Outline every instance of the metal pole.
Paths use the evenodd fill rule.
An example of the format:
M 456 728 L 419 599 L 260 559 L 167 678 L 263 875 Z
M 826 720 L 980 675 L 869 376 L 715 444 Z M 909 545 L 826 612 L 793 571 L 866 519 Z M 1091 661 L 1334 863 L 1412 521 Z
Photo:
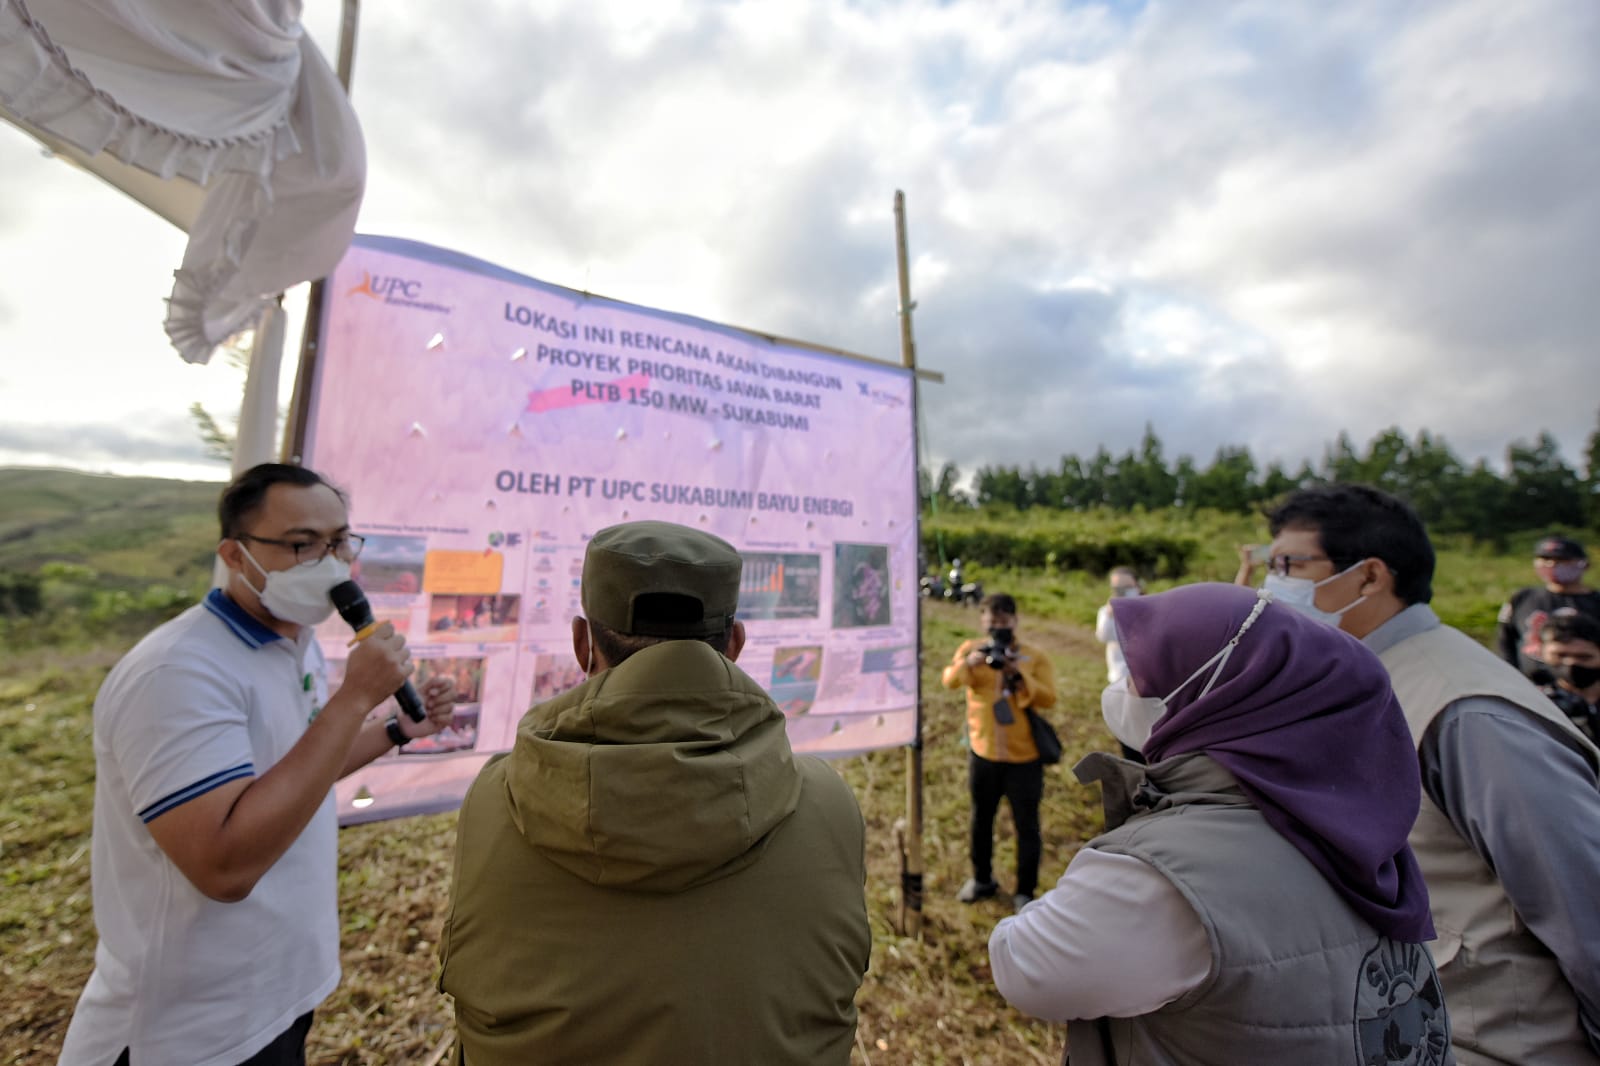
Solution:
M 299 361 L 297 367 L 293 395 L 282 450 L 283 462 L 300 463 L 303 455 L 311 392 L 318 354 L 326 279 L 316 279 L 310 284 Z M 335 71 L 348 96 L 351 89 L 356 41 L 359 27 L 360 0 L 343 0 L 338 59 Z
M 921 615 L 923 607 L 919 591 L 916 657 L 918 668 L 918 700 L 914 738 L 906 750 L 906 832 L 902 842 L 901 905 L 901 928 L 904 935 L 920 940 L 922 933 L 923 876 L 923 754 L 921 693 L 920 682 L 923 653 Z M 902 364 L 912 373 L 913 491 L 917 503 L 916 542 L 920 550 L 920 489 L 917 483 L 919 387 L 912 323 L 913 302 L 910 297 L 910 287 L 904 193 L 896 189 L 894 200 Z
M 348 96 L 350 92 L 355 49 L 359 20 L 359 0 L 343 0 L 337 75 Z

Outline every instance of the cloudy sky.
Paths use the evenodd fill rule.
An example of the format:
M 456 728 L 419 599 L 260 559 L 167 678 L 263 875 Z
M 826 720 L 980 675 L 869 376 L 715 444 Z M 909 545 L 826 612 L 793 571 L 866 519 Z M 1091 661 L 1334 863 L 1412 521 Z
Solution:
M 898 187 L 908 198 L 918 358 L 947 381 L 923 390 L 930 461 L 1053 465 L 1063 453 L 1129 449 L 1150 421 L 1169 450 L 1208 460 L 1220 444 L 1248 444 L 1259 460 L 1315 458 L 1341 428 L 1361 444 L 1387 425 L 1442 434 L 1460 456 L 1501 461 L 1507 442 L 1548 428 L 1576 460 L 1600 408 L 1600 4 L 1570 0 L 1146 2 L 703 0 L 503 0 L 439 19 L 436 4 L 365 4 L 353 94 L 368 142 L 370 173 L 360 230 L 438 243 L 557 284 L 897 360 L 892 199 Z M 167 345 L 160 323 L 183 235 L 6 128 L 0 134 L 0 460 L 172 476 L 224 477 L 222 465 L 205 463 L 186 411 L 197 399 L 220 413 L 236 406 L 242 375 L 224 364 L 187 367 Z M 329 57 L 337 52 L 337 2 L 312 0 L 306 23 Z

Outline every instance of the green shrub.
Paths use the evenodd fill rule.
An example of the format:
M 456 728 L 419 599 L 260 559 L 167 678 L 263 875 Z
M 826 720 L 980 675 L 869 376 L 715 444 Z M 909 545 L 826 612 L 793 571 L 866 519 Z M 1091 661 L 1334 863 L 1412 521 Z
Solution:
M 0 571 L 0 616 L 27 616 L 37 614 L 43 607 L 42 582 L 40 575 L 25 573 L 15 573 Z
M 1143 515 L 1113 515 L 1109 512 L 1032 512 L 1025 514 L 1005 512 L 925 517 L 922 528 L 922 546 L 926 559 L 958 558 L 979 566 L 1039 569 L 1051 574 L 1060 571 L 1083 571 L 1102 576 L 1116 566 L 1130 566 L 1146 577 L 1179 577 L 1187 574 L 1202 546 L 1199 538 L 1180 529 L 1170 517 L 1154 518 Z

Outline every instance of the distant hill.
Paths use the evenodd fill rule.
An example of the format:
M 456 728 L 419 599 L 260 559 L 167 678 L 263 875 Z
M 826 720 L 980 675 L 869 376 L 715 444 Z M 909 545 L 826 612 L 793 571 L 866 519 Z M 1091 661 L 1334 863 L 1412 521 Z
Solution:
M 56 469 L 0 467 L 0 571 L 29 574 L 50 561 L 76 564 L 93 568 L 107 587 L 137 588 L 157 583 L 186 588 L 208 582 L 218 535 L 215 512 L 220 483 L 99 475 Z

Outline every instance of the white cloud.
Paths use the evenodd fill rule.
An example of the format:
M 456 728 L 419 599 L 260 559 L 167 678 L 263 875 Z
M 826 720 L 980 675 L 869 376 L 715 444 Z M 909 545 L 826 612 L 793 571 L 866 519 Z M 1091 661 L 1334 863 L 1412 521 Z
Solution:
M 1548 0 L 1413 5 L 1267 0 L 1132 4 L 1005 2 L 518 3 L 507 0 L 449 19 L 422 5 L 391 5 L 364 20 L 355 89 L 373 167 L 361 228 L 443 244 L 554 282 L 892 359 L 898 356 L 892 191 L 907 191 L 919 359 L 951 383 L 923 390 L 934 460 L 1052 464 L 1063 452 L 1126 451 L 1150 420 L 1173 455 L 1239 442 L 1295 465 L 1346 428 L 1359 443 L 1390 423 L 1441 434 L 1470 458 L 1548 427 L 1575 456 L 1595 421 L 1600 223 L 1594 129 L 1600 128 L 1600 6 Z M 147 378 L 147 403 L 179 416 L 193 398 L 219 407 L 238 385 L 227 373 L 183 377 L 159 335 L 160 304 L 179 253 L 176 236 L 77 175 L 38 160 L 17 135 L 0 136 L 0 270 L 9 280 L 0 311 L 0 421 L 73 398 L 84 418 L 104 425 Z M 138 374 L 67 372 L 109 342 Z M 307 10 L 325 52 L 334 52 L 336 11 Z

